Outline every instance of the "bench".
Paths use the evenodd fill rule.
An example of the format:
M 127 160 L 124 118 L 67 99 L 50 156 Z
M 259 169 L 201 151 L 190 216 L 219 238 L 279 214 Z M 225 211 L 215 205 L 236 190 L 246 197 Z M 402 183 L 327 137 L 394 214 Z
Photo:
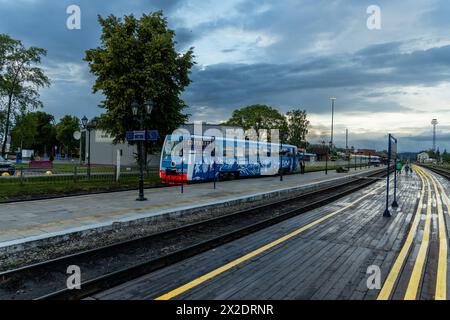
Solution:
M 349 172 L 348 168 L 340 167 L 339 166 L 336 170 L 337 173 L 347 173 Z
M 29 162 L 29 168 L 53 168 L 53 161 L 47 160 L 42 160 L 36 161 L 34 160 Z

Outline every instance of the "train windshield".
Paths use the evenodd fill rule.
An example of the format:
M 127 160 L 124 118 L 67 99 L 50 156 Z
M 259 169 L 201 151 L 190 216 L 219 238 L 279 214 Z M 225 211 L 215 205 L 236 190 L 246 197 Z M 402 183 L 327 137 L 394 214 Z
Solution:
M 167 140 L 164 147 L 163 154 L 163 160 L 169 160 L 175 147 L 181 142 L 179 141 L 173 141 L 169 139 L 167 139 Z

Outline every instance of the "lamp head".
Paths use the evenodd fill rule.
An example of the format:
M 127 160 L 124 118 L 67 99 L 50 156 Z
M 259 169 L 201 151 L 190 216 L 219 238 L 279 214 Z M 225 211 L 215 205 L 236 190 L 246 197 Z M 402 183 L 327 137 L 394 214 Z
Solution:
M 148 115 L 149 113 L 149 116 L 152 112 L 154 105 L 152 100 L 150 99 L 148 99 L 145 103 L 145 109 Z
M 131 107 L 133 115 L 136 116 L 138 114 L 139 104 L 136 100 L 133 100 L 132 104 L 131 102 Z
M 83 128 L 86 128 L 87 127 L 88 119 L 85 115 L 81 120 Z

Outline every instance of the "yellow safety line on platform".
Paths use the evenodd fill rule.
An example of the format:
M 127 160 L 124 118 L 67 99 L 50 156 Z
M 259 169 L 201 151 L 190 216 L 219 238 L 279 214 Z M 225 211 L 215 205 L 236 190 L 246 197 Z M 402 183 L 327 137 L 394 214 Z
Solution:
M 425 222 L 422 238 L 418 254 L 416 258 L 411 276 L 406 291 L 404 298 L 406 300 L 416 300 L 419 287 L 421 281 L 426 260 L 428 252 L 430 235 L 431 223 L 432 200 L 431 193 L 431 188 L 430 183 L 429 174 L 424 171 L 422 171 L 426 178 L 427 182 L 428 195 L 427 196 L 427 204 Z
M 380 187 L 357 199 L 348 205 L 310 223 L 278 239 L 235 260 L 212 271 L 177 288 L 167 293 L 156 298 L 155 300 L 168 300 L 173 298 L 203 283 L 248 260 L 280 244 L 315 226 L 324 221 L 353 206 L 374 193 L 382 187 Z
M 447 201 L 444 189 L 441 183 L 432 175 L 432 181 L 434 186 L 436 197 L 438 214 L 439 234 L 439 249 L 438 264 L 435 295 L 435 300 L 446 300 L 447 276 L 447 260 L 448 248 L 444 214 L 443 213 L 443 204 L 441 199 L 440 194 L 446 203 L 448 211 L 450 209 Z M 437 185 L 439 185 L 440 193 L 437 186 Z
M 425 192 L 425 182 L 423 178 L 422 174 L 419 168 L 415 167 L 417 173 L 422 183 L 422 187 L 419 196 L 419 201 L 412 225 L 411 226 L 410 230 L 403 246 L 385 281 L 381 290 L 376 300 L 388 300 L 391 295 L 398 278 L 411 247 L 420 221 L 420 215 L 422 210 L 423 204 L 423 196 Z

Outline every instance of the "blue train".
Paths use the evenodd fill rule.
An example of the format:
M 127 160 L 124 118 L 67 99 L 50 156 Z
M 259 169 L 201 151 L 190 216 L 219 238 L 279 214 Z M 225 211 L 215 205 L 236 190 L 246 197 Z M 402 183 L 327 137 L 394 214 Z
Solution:
M 285 173 L 291 173 L 299 171 L 299 164 L 300 158 L 296 147 L 292 145 L 282 144 L 281 149 L 279 144 L 255 141 L 206 136 L 197 136 L 189 134 L 181 135 L 167 135 L 163 147 L 160 164 L 160 178 L 167 183 L 176 183 L 182 181 L 206 181 L 213 180 L 215 175 L 217 180 L 244 177 L 252 177 L 268 175 L 276 175 L 280 173 L 280 169 Z

